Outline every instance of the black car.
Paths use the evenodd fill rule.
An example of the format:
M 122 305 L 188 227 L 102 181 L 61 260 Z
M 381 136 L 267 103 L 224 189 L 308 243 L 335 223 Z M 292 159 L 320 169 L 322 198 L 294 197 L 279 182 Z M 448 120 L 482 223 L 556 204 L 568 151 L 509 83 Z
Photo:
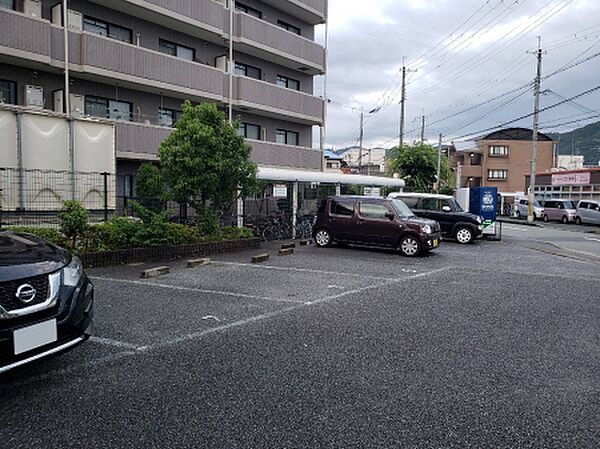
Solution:
M 438 248 L 440 241 L 440 231 L 439 226 L 435 221 L 417 218 L 405 204 L 399 200 L 368 197 L 350 196 L 337 196 L 324 199 L 320 206 L 314 227 L 313 236 L 318 247 L 326 247 L 335 242 L 372 246 L 390 247 L 399 249 L 403 255 L 411 257 Z
M 482 235 L 483 229 L 483 221 L 481 217 L 464 211 L 454 197 L 446 195 L 411 193 L 390 193 L 389 198 L 398 198 L 405 202 L 408 206 L 417 216 L 437 221 L 440 225 L 443 236 L 453 238 L 461 244 L 467 244 L 471 243 Z
M 80 259 L 72 256 L 66 251 L 29 234 L 0 231 L 0 374 L 38 359 L 70 349 L 90 337 L 93 327 L 93 286 L 85 274 Z

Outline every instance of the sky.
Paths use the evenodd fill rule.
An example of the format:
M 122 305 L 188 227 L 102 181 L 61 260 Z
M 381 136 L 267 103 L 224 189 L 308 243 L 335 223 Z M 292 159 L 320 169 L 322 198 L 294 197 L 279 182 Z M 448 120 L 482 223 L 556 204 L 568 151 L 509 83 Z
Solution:
M 329 99 L 326 136 L 326 147 L 341 148 L 358 144 L 361 108 L 364 112 L 364 143 L 366 147 L 391 147 L 397 144 L 399 132 L 400 71 L 404 60 L 407 69 L 405 143 L 420 139 L 422 116 L 425 116 L 425 139 L 435 145 L 441 132 L 444 142 L 472 139 L 502 125 L 532 128 L 533 118 L 529 116 L 510 124 L 506 122 L 532 113 L 534 108 L 533 81 L 535 76 L 537 39 L 540 35 L 543 51 L 542 70 L 541 107 L 546 109 L 540 115 L 542 132 L 566 131 L 600 120 L 600 89 L 570 101 L 564 100 L 600 85 L 600 45 L 600 1 L 594 0 L 330 0 L 327 93 Z M 316 95 L 323 95 L 323 78 L 316 82 Z M 323 40 L 325 30 L 322 25 L 317 31 L 317 40 Z

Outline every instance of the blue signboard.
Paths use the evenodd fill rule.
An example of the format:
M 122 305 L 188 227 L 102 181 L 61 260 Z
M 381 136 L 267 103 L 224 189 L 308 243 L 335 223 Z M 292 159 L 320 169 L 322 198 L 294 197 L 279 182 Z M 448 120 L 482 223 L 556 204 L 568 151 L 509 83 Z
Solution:
M 470 212 L 474 214 L 482 216 L 486 221 L 488 220 L 495 221 L 497 216 L 497 187 L 475 187 L 470 189 Z

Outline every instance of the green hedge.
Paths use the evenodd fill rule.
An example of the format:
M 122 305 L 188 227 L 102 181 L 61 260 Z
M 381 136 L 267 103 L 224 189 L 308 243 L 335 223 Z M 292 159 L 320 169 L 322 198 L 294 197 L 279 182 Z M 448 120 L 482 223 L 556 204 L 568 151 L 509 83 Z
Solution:
M 222 228 L 209 236 L 201 235 L 199 229 L 195 227 L 159 221 L 152 221 L 148 223 L 138 222 L 130 219 L 119 217 L 114 217 L 104 224 L 92 225 L 87 227 L 77 242 L 77 247 L 73 248 L 72 241 L 61 232 L 55 229 L 30 227 L 14 227 L 8 228 L 13 231 L 33 234 L 51 243 L 77 253 L 109 251 L 123 249 L 165 245 L 190 244 L 211 241 L 232 240 L 250 238 L 254 237 L 250 229 L 244 228 L 228 227 Z

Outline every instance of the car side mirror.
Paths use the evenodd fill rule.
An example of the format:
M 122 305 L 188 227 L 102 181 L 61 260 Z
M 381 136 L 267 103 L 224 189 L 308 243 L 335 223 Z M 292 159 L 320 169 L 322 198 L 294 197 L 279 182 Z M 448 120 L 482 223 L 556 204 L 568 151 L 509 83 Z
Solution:
M 451 212 L 451 210 L 450 206 L 445 205 L 445 206 L 442 207 L 442 211 L 447 212 Z
M 384 215 L 391 221 L 393 221 L 395 217 L 393 213 L 389 212 L 388 212 Z

